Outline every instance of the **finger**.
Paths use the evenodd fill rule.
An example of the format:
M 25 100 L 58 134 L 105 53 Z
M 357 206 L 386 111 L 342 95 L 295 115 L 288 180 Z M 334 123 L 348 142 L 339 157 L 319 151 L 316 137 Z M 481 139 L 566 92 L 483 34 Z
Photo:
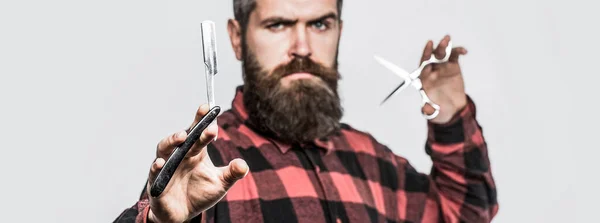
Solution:
M 444 58 L 446 53 L 445 54 L 446 46 L 447 48 L 450 41 L 450 36 L 448 35 L 446 35 L 440 42 L 434 52 L 435 57 L 438 59 L 442 59 Z
M 247 164 L 244 160 L 238 158 L 231 161 L 228 166 L 224 167 L 221 167 L 222 175 L 222 182 L 223 180 L 225 190 L 229 190 L 237 181 L 243 178 L 248 174 L 249 170 L 249 168 Z
M 189 126 L 188 131 L 188 132 L 191 131 L 192 127 L 196 125 L 206 114 L 210 109 L 208 104 L 202 104 L 198 109 L 195 116 L 193 123 Z
M 213 140 L 217 133 L 218 129 L 217 125 L 215 124 L 211 124 L 206 128 L 200 136 L 198 140 L 190 150 L 186 156 L 188 157 L 192 157 L 197 155 Z
M 433 51 L 433 42 L 430 40 L 429 40 L 426 45 L 424 50 L 423 53 L 420 64 L 418 65 L 420 66 L 422 62 L 430 59 L 432 55 Z M 421 75 L 426 76 L 427 76 L 427 74 L 431 72 L 432 67 L 429 65 L 425 66 L 421 72 Z
M 184 131 L 180 131 L 182 132 L 175 133 L 170 136 L 163 139 L 158 143 L 157 148 L 157 157 L 165 159 L 170 155 L 175 147 L 180 144 L 184 142 L 188 134 Z
M 433 48 L 433 42 L 430 40 L 429 40 L 426 45 L 423 52 L 422 57 L 419 63 L 420 66 L 423 61 L 429 60 L 432 54 Z
M 429 104 L 425 104 L 422 108 L 422 112 L 427 115 L 431 115 L 435 112 L 435 108 L 434 108 L 430 105 Z
M 458 62 L 458 60 L 459 56 L 468 54 L 467 53 L 467 50 L 465 48 L 461 47 L 457 47 L 453 49 L 451 54 L 449 58 L 449 61 L 452 62 Z
M 149 183 L 151 186 L 154 182 L 158 174 L 164 165 L 165 164 L 165 160 L 162 158 L 157 158 L 153 163 L 150 170 L 149 177 Z

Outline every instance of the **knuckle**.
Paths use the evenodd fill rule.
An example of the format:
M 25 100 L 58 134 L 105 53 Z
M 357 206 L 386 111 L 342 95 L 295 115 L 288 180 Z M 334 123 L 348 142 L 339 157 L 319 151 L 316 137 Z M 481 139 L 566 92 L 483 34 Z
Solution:
M 165 149 L 167 142 L 168 144 L 169 137 L 168 137 L 161 139 L 158 143 L 156 147 L 157 151 L 160 151 Z
M 226 188 L 230 187 L 233 183 L 233 181 L 232 177 L 228 175 L 224 175 L 221 179 L 221 184 Z
M 206 104 L 202 104 L 198 109 L 196 115 L 202 115 L 203 111 L 206 110 L 206 109 L 208 105 Z
M 169 139 L 168 144 L 170 145 L 174 144 L 177 140 L 179 133 L 175 133 L 170 136 L 172 137 L 169 137 Z

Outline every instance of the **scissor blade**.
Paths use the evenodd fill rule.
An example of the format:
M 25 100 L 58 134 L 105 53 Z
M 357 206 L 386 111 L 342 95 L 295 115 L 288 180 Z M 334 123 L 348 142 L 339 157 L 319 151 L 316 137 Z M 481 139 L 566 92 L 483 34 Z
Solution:
M 201 31 L 203 47 L 204 57 L 204 62 L 206 66 L 208 72 L 212 75 L 216 75 L 218 71 L 217 62 L 217 52 L 216 41 L 215 26 L 214 22 L 210 21 L 205 21 L 201 23 Z
M 404 81 L 400 84 L 400 85 L 391 92 L 380 104 L 381 106 L 384 103 L 395 94 L 402 91 L 406 86 L 409 86 L 405 84 L 408 82 Z
M 400 77 L 406 80 L 410 80 L 410 74 L 403 69 L 392 63 L 376 55 L 373 57 L 382 65 Z

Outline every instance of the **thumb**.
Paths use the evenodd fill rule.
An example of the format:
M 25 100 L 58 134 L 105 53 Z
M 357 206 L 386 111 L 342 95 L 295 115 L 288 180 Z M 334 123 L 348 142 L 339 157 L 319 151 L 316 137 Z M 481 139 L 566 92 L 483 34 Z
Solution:
M 248 174 L 249 170 L 249 168 L 247 164 L 244 160 L 238 158 L 231 161 L 228 166 L 223 167 L 221 168 L 222 172 L 222 182 L 223 180 L 225 190 L 229 190 L 230 187 L 234 185 L 234 183 L 243 178 Z

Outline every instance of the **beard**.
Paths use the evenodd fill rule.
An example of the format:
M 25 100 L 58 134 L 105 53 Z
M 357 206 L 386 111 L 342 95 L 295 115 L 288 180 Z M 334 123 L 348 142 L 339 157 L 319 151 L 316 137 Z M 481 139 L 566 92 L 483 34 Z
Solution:
M 251 51 L 245 51 L 243 63 L 244 75 L 243 102 L 248 114 L 248 124 L 260 132 L 285 143 L 293 144 L 309 142 L 313 140 L 326 137 L 339 130 L 343 111 L 337 90 L 337 86 L 340 76 L 337 70 L 337 61 L 333 68 L 328 68 L 305 57 L 295 57 L 291 62 L 278 66 L 270 73 L 262 68 Z M 281 79 L 288 75 L 301 72 L 313 74 L 313 78 L 307 79 L 291 80 L 287 86 L 283 86 Z

